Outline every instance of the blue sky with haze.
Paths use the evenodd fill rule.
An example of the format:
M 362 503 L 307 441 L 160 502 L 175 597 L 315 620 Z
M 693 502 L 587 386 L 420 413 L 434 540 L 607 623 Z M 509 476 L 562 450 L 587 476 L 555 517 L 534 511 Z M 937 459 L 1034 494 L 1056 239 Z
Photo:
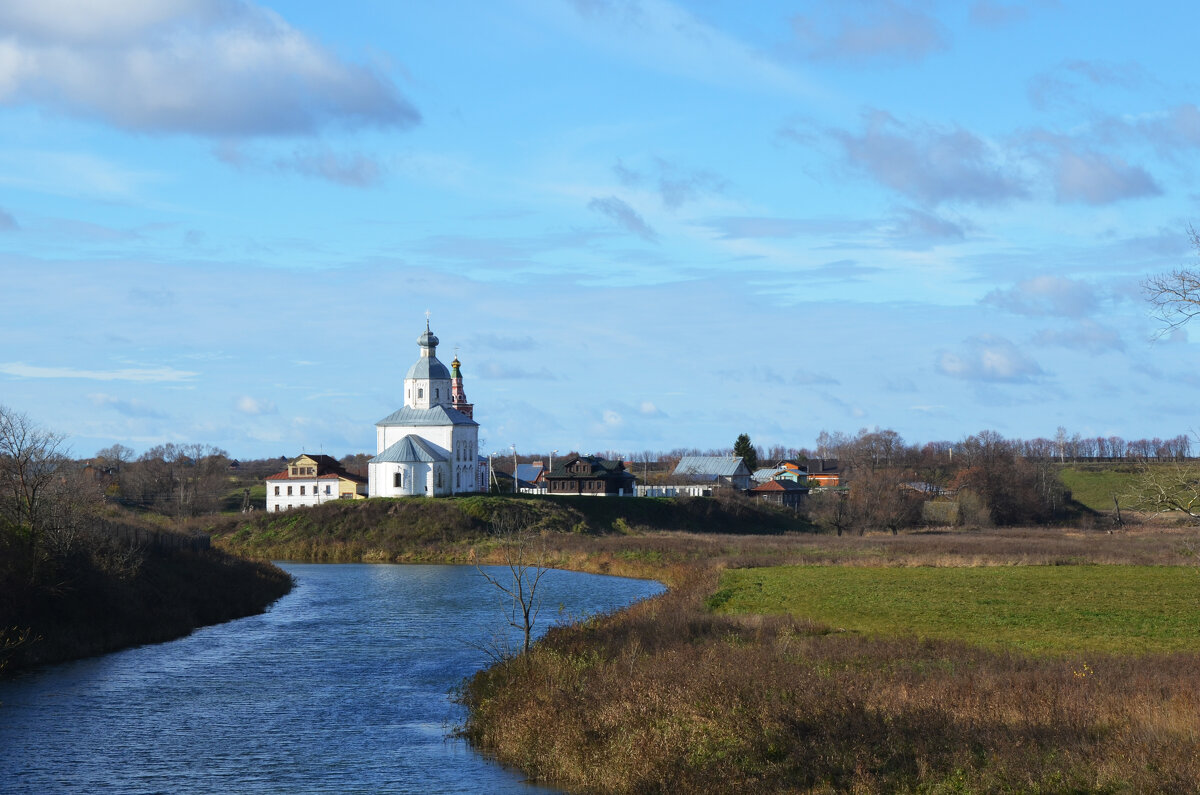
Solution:
M 398 407 L 428 309 L 446 362 L 457 346 L 486 449 L 632 451 L 727 447 L 741 431 L 763 445 L 811 446 L 820 431 L 889 426 L 911 441 L 957 439 L 986 428 L 1014 437 L 1053 436 L 1057 425 L 1085 435 L 1172 436 L 1195 428 L 1198 350 L 1187 329 L 1162 337 L 1138 286 L 1147 276 L 1197 262 L 1185 232 L 1197 216 L 1200 113 L 1194 39 L 1200 8 L 1191 3 L 977 2 L 698 2 L 620 1 L 253 3 L 236 0 L 11 0 L 0 8 L 0 403 L 66 435 L 80 457 L 118 441 L 140 452 L 163 441 L 212 443 L 239 457 L 374 451 L 374 422 Z

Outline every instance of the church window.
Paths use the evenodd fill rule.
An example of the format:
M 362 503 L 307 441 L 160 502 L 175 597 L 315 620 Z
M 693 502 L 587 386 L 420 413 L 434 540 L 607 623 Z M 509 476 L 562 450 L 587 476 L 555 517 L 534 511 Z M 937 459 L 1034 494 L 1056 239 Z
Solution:
M 418 399 L 422 399 L 423 397 L 423 388 L 418 388 L 418 396 L 417 394 Z
M 456 472 L 456 488 L 461 488 L 461 469 Z
M 435 399 L 439 399 L 440 397 L 440 389 L 436 388 L 435 389 Z
M 394 488 L 403 488 L 403 476 L 402 472 L 395 472 L 394 475 Z
M 441 489 L 442 485 L 442 473 L 440 469 L 436 472 L 436 487 Z

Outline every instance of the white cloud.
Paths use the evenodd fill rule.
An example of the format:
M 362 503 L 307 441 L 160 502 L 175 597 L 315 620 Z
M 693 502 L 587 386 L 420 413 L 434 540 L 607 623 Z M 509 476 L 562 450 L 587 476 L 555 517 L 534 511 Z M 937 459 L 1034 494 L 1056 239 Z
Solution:
M 883 61 L 920 61 L 931 53 L 948 49 L 949 43 L 942 26 L 932 17 L 908 4 L 891 0 L 860 0 L 824 5 L 822 13 L 797 16 L 792 21 L 793 31 L 804 55 L 815 60 L 842 61 L 856 63 Z
M 1023 281 L 1008 290 L 993 290 L 982 299 L 982 303 L 994 306 L 1016 314 L 1027 316 L 1050 316 L 1081 317 L 1095 312 L 1099 306 L 1099 298 L 1094 287 L 1087 283 L 1062 277 L 1044 275 Z
M 256 399 L 250 396 L 243 396 L 236 401 L 236 407 L 239 412 L 250 415 L 254 415 L 273 414 L 277 413 L 277 406 L 273 401 Z
M 1018 383 L 1031 381 L 1044 374 L 1041 368 L 1032 358 L 1024 354 L 1011 340 L 988 334 L 983 334 L 966 341 L 966 350 L 960 353 L 945 352 L 941 353 L 936 364 L 936 370 L 945 375 L 966 380 Z
M 141 400 L 135 399 L 125 399 L 101 393 L 96 393 L 88 396 L 92 403 L 98 407 L 105 408 L 110 408 L 125 416 L 139 418 L 163 418 L 167 415 Z
M 59 367 L 45 367 L 26 364 L 22 362 L 0 363 L 0 372 L 22 378 L 49 379 L 80 379 L 106 381 L 128 381 L 144 383 L 169 382 L 184 382 L 193 378 L 199 373 L 179 370 L 170 367 L 156 368 L 131 368 L 104 371 Z
M 178 132 L 217 136 L 306 134 L 333 123 L 351 126 L 377 125 L 403 127 L 418 123 L 420 116 L 385 77 L 366 67 L 344 61 L 272 12 L 240 0 L 167 0 L 138 3 L 110 2 L 70 3 L 59 0 L 10 0 L 0 6 L 0 27 L 7 35 L 0 43 L 0 104 L 32 105 L 77 116 L 95 118 L 124 129 L 151 132 Z

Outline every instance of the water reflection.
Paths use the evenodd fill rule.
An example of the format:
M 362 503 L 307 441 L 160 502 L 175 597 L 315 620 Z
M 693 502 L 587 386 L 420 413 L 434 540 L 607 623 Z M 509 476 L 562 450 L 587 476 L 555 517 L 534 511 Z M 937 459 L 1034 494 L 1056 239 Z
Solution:
M 504 626 L 494 592 L 472 567 L 282 564 L 297 577 L 297 588 L 266 614 L 197 631 L 187 638 L 31 672 L 0 684 L 0 788 L 7 792 L 361 792 L 535 792 L 516 775 L 491 764 L 446 733 L 463 718 L 446 693 L 463 678 L 488 662 L 479 647 Z M 546 595 L 539 630 L 550 625 L 560 605 L 572 616 L 610 610 L 661 591 L 656 583 L 555 571 L 542 580 Z

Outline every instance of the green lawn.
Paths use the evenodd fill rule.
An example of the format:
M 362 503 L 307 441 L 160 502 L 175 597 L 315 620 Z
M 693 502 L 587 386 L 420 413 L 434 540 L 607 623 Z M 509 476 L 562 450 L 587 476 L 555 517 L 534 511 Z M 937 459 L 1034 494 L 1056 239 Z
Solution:
M 709 606 L 720 612 L 785 613 L 812 618 L 835 628 L 868 634 L 902 635 L 961 640 L 982 645 L 1011 647 L 1030 652 L 1060 654 L 1088 651 L 1126 653 L 1200 651 L 1200 567 L 1096 566 L 1040 566 L 879 568 L 824 566 L 795 566 L 729 570 L 724 573 Z

